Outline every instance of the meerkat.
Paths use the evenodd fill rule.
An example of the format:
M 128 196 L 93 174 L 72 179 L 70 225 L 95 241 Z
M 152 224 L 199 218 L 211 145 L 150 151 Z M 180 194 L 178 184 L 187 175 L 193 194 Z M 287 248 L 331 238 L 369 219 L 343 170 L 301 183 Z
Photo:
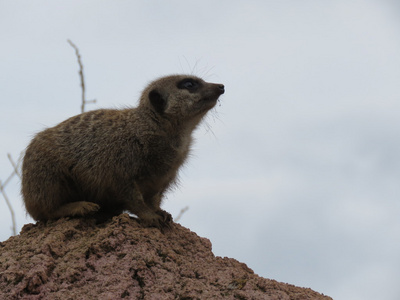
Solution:
M 65 217 L 82 217 L 99 214 L 107 219 L 126 211 L 135 214 L 144 226 L 162 228 L 172 222 L 171 215 L 159 207 L 166 191 L 175 183 L 179 169 L 187 158 L 192 141 L 192 132 L 210 109 L 214 107 L 218 99 L 225 91 L 224 85 L 206 82 L 199 77 L 183 75 L 172 75 L 155 80 L 145 88 L 136 108 L 118 109 L 103 109 L 86 112 L 70 118 L 55 126 L 38 133 L 27 147 L 22 166 L 22 194 L 27 212 L 36 220 L 43 221 Z

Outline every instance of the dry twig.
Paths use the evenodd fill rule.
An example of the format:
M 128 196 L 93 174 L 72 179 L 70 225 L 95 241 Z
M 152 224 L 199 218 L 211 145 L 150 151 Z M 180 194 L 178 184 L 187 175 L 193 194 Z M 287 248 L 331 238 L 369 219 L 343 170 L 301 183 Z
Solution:
M 82 97 L 81 112 L 82 114 L 85 110 L 85 105 L 91 103 L 95 103 L 96 101 L 95 99 L 91 100 L 86 100 L 85 91 L 85 83 L 84 79 L 83 66 L 80 55 L 79 50 L 75 44 L 70 40 L 68 38 L 67 42 L 74 48 L 77 58 L 79 66 L 79 74 L 81 82 Z
M 174 218 L 174 221 L 177 222 L 181 219 L 182 215 L 190 208 L 187 206 L 183 208 L 182 208 L 180 212 L 176 218 Z
M 22 162 L 23 152 L 22 152 L 16 164 L 9 153 L 7 155 L 9 160 L 13 167 L 13 171 L 4 182 L 0 182 L 0 192 L 3 196 L 8 207 L 10 212 L 12 221 L 12 225 L 11 230 L 12 228 L 13 235 L 16 235 L 16 225 L 15 214 L 11 204 L 7 195 L 5 191 L 5 188 L 12 178 L 16 175 L 21 178 L 20 172 L 19 170 L 21 162 Z
M 12 225 L 11 230 L 12 228 L 13 235 L 16 235 L 16 225 L 15 214 L 10 202 L 6 193 L 5 192 L 4 187 L 5 189 L 5 185 L 0 181 L 0 191 L 2 194 L 5 200 L 10 212 L 12 220 Z
M 7 156 L 10 162 L 14 169 L 14 173 L 19 177 L 21 178 L 21 175 L 19 171 L 20 165 L 22 161 L 22 159 L 24 152 L 21 152 L 21 153 L 17 161 L 17 163 L 14 162 L 11 156 L 12 155 L 8 153 Z

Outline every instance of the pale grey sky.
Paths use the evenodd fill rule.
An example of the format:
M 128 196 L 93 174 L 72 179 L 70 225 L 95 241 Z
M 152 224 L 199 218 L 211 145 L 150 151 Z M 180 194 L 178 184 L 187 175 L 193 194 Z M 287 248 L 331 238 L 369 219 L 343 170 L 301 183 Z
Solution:
M 400 6 L 394 1 L 385 0 L 347 1 L 184 1 L 12 1 L 0 0 L 0 180 L 5 180 L 12 169 L 7 159 L 7 152 L 17 157 L 37 132 L 80 112 L 80 93 L 78 67 L 74 51 L 65 40 L 70 39 L 79 47 L 84 64 L 88 99 L 98 99 L 89 109 L 135 105 L 142 88 L 154 78 L 171 73 L 194 73 L 210 81 L 226 84 L 226 92 L 216 108 L 197 132 L 192 157 L 182 171 L 180 188 L 170 193 L 163 207 L 176 216 L 182 207 L 189 206 L 180 223 L 212 241 L 215 255 L 233 257 L 245 263 L 261 276 L 313 289 L 331 296 L 336 300 L 367 300 L 378 299 L 397 300 L 400 295 L 400 183 Z M 19 182 L 15 177 L 6 189 L 16 212 L 18 229 L 32 220 L 26 216 L 19 193 Z M 0 196 L 0 241 L 10 237 L 11 218 L 4 199 Z

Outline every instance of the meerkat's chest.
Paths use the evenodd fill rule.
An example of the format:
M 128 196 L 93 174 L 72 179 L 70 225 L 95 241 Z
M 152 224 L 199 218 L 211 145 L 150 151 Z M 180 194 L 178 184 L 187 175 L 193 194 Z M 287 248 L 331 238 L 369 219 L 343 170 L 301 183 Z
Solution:
M 186 158 L 187 155 L 190 149 L 190 144 L 191 146 L 192 139 L 190 135 L 186 135 L 182 137 L 181 137 L 180 141 L 176 148 L 175 148 L 177 155 L 178 158 Z

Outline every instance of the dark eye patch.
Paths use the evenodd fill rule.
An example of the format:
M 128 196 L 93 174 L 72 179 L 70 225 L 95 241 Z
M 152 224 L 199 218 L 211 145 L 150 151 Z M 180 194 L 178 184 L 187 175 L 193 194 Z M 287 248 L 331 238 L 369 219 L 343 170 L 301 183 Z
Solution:
M 180 89 L 186 89 L 192 92 L 196 90 L 200 87 L 200 82 L 197 80 L 191 78 L 187 78 L 185 79 L 184 79 L 179 82 L 178 81 L 177 87 Z

